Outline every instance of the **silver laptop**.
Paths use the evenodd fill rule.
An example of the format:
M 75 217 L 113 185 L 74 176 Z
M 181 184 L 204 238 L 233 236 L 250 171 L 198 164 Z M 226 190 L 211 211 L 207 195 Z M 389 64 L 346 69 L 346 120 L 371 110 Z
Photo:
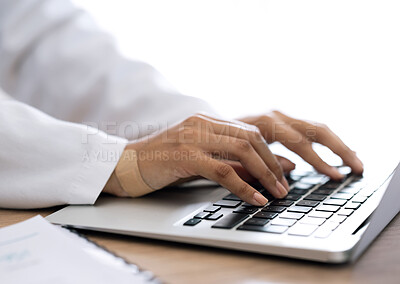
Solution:
M 94 206 L 68 206 L 47 217 L 50 222 L 77 228 L 201 245 L 225 248 L 235 250 L 283 256 L 324 262 L 341 263 L 355 260 L 370 244 L 400 210 L 400 167 L 397 163 L 392 166 L 374 161 L 365 161 L 365 172 L 363 176 L 356 176 L 349 173 L 343 181 L 335 182 L 316 172 L 295 170 L 288 178 L 291 185 L 291 190 L 285 199 L 275 200 L 261 187 L 256 185 L 258 190 L 271 201 L 264 207 L 255 207 L 245 203 L 224 188 L 210 182 L 198 181 L 184 186 L 162 190 L 141 198 L 134 199 L 126 198 L 100 197 Z M 347 171 L 347 167 L 340 167 L 340 171 Z

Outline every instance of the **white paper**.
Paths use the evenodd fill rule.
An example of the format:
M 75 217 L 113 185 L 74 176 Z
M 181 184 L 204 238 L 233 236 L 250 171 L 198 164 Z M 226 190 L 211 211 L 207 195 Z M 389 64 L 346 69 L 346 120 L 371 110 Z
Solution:
M 94 283 L 98 284 L 121 283 L 133 283 L 137 284 L 146 283 L 141 274 L 134 274 L 123 265 L 105 253 L 101 253 L 100 249 L 80 238 L 49 223 L 39 215 L 26 221 L 0 229 L 0 283 L 10 283 L 17 284 L 21 283 L 46 284 Z

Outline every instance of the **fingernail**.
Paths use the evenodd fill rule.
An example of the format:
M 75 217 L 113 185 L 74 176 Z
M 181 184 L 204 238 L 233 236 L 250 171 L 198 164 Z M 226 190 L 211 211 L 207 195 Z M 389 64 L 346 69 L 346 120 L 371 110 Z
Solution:
M 278 181 L 276 182 L 276 186 L 281 196 L 282 197 L 286 196 L 288 192 L 282 184 Z
M 281 182 L 283 186 L 284 186 L 287 191 L 288 193 L 290 189 L 290 187 L 285 177 L 282 177 Z
M 258 204 L 256 205 L 264 206 L 268 201 L 268 199 L 267 199 L 261 194 L 257 192 L 255 192 L 253 196 L 254 203 Z

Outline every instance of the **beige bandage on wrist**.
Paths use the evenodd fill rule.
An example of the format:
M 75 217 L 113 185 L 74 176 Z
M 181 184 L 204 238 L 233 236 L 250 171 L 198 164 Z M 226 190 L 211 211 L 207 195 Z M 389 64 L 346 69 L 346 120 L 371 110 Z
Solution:
M 142 196 L 151 192 L 156 191 L 146 184 L 141 175 L 138 165 L 138 158 L 136 150 L 126 149 L 123 153 L 116 167 L 115 172 L 117 178 L 121 186 L 126 192 L 129 196 L 134 197 Z

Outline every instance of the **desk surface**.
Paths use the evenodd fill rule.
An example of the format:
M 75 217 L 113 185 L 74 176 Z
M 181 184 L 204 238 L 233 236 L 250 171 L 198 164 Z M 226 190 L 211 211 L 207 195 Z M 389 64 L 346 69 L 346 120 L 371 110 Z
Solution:
M 240 252 L 174 243 L 101 233 L 84 232 L 90 239 L 143 268 L 152 271 L 161 279 L 169 283 L 187 284 L 208 283 L 245 283 L 250 284 L 273 283 L 380 283 L 384 284 L 395 283 L 400 283 L 400 214 L 389 225 L 360 259 L 355 264 L 341 265 L 329 265 L 270 256 L 266 256 Z M 57 210 L 53 208 L 42 210 L 0 210 L 0 227 L 7 226 L 40 214 L 44 217 Z

